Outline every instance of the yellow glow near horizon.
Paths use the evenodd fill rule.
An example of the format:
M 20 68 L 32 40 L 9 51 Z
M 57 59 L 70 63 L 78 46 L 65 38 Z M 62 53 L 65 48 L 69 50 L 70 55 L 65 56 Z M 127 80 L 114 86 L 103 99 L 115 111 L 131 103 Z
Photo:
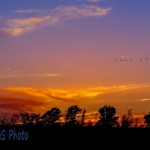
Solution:
M 12 103 L 12 102 L 17 104 L 19 101 L 19 107 L 23 107 L 27 109 L 28 110 L 37 112 L 43 112 L 52 107 L 59 107 L 64 110 L 68 107 L 72 105 L 77 104 L 83 108 L 87 109 L 89 113 L 96 110 L 101 106 L 107 104 L 113 105 L 118 108 L 119 113 L 123 113 L 131 107 L 136 111 L 141 112 L 147 111 L 148 107 L 147 103 L 148 101 L 146 97 L 150 97 L 149 92 L 150 86 L 147 84 L 137 84 L 133 85 L 129 84 L 130 85 L 123 85 L 115 86 L 91 88 L 79 89 L 74 90 L 64 89 L 42 88 L 19 87 L 14 87 L 2 88 L 0 91 L 0 100 L 2 103 L 6 103 L 3 99 L 7 97 L 7 105 L 5 106 L 12 107 L 8 105 Z M 28 103 L 24 104 L 25 100 Z M 30 103 L 32 103 L 32 106 L 30 106 Z M 15 107 L 12 108 L 15 110 Z M 22 102 L 23 100 L 23 104 L 22 106 Z M 34 108 L 34 104 L 35 102 L 35 106 Z M 12 100 L 13 97 L 13 102 Z

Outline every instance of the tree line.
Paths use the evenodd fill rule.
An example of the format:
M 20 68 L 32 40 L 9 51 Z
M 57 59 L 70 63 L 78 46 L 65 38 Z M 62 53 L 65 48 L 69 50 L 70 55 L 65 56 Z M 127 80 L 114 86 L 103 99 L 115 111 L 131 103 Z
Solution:
M 0 117 L 0 125 L 17 125 L 24 126 L 31 125 L 42 126 L 67 127 L 81 127 L 92 126 L 104 128 L 136 128 L 140 127 L 145 128 L 150 127 L 150 112 L 147 114 L 143 116 L 144 121 L 144 125 L 143 125 L 138 122 L 138 118 L 134 118 L 132 113 L 132 109 L 128 110 L 127 114 L 123 115 L 122 115 L 120 119 L 116 114 L 116 108 L 112 106 L 108 105 L 105 105 L 99 108 L 98 112 L 99 114 L 99 119 L 93 123 L 90 121 L 86 122 L 86 111 L 84 108 L 83 110 L 77 105 L 71 105 L 67 110 L 65 114 L 66 115 L 63 115 L 60 109 L 55 107 L 47 111 L 43 114 L 42 115 L 34 113 L 23 112 L 19 113 L 15 113 L 10 116 L 10 117 L 2 115 Z

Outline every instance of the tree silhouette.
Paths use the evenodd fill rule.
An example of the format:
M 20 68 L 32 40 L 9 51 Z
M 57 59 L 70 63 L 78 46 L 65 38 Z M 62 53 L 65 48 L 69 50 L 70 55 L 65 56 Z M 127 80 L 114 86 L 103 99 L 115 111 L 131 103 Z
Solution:
M 85 116 L 86 110 L 84 109 L 82 113 L 81 120 L 81 126 L 84 126 L 85 124 Z
M 148 128 L 149 126 L 150 128 L 150 112 L 144 116 L 144 122 Z
M 27 112 L 23 113 L 20 113 L 21 121 L 23 125 L 28 125 L 30 121 L 30 114 Z
M 10 118 L 10 125 L 16 125 L 19 121 L 20 115 L 17 113 L 13 113 L 11 117 Z
M 26 113 L 21 113 L 19 114 L 21 119 L 22 124 L 25 125 L 33 125 L 38 124 L 38 123 L 40 119 L 40 114 L 31 113 L 25 112 Z
M 93 125 L 92 121 L 90 119 L 86 124 L 87 127 L 92 127 Z
M 122 116 L 121 123 L 121 127 L 126 128 L 132 127 L 133 122 L 134 122 L 132 113 L 132 109 L 129 109 L 127 114 Z
M 134 121 L 133 127 L 136 128 L 141 127 L 140 122 L 140 118 L 135 118 Z
M 42 117 L 42 121 L 44 125 L 55 125 L 62 115 L 61 114 L 61 110 L 58 108 L 52 108 L 52 109 L 46 112 Z
M 73 126 L 84 127 L 89 126 L 91 127 L 96 125 L 97 126 L 109 128 L 115 127 L 119 127 L 119 125 L 123 128 L 128 128 L 133 127 L 131 128 L 146 127 L 150 127 L 150 112 L 144 116 L 144 122 L 139 118 L 134 118 L 131 109 L 129 109 L 127 114 L 124 115 L 118 120 L 119 117 L 116 116 L 116 110 L 113 106 L 105 105 L 99 109 L 94 118 L 91 118 L 95 121 L 89 121 L 87 124 L 87 121 L 85 117 L 86 111 L 84 108 L 82 112 L 82 109 L 77 105 L 71 105 L 67 110 L 67 111 L 63 117 L 64 122 L 60 120 L 60 117 L 62 117 L 61 110 L 58 108 L 53 108 L 42 115 L 33 113 L 25 112 L 20 112 L 9 114 L 1 113 L 0 116 L 0 125 L 41 125 L 67 126 Z M 97 122 L 98 115 L 97 117 L 98 112 L 100 115 L 99 119 Z
M 0 125 L 8 125 L 9 123 L 9 119 L 6 117 L 2 117 L 1 115 L 0 120 Z
M 79 125 L 79 122 L 76 118 L 77 114 L 78 114 L 83 110 L 77 105 L 72 105 L 74 106 L 70 106 L 67 110 L 67 112 L 65 118 L 65 124 L 70 126 L 74 126 Z
M 118 126 L 118 117 L 114 116 L 116 115 L 116 109 L 114 107 L 105 105 L 106 106 L 101 107 L 98 111 L 100 114 L 100 119 L 97 123 L 96 125 L 97 125 L 104 128 L 110 128 Z
M 31 113 L 30 115 L 29 113 L 29 124 L 32 125 L 39 124 L 40 120 L 40 114 Z

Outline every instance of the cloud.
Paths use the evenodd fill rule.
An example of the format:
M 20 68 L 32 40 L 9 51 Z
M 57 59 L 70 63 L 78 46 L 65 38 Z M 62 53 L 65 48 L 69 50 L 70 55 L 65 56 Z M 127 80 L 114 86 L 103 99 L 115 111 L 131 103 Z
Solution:
M 21 76 L 18 75 L 0 75 L 0 79 L 11 78 L 16 78 Z
M 14 98 L 8 97 L 10 98 L 0 98 L 0 108 L 1 112 L 5 113 L 12 112 L 12 111 L 15 112 L 27 112 L 27 111 L 31 112 L 35 111 L 35 107 L 36 109 L 40 108 L 45 105 L 44 102 L 40 101 L 38 101 L 31 99 L 18 98 Z
M 110 93 L 122 91 L 126 91 L 131 90 L 143 88 L 150 87 L 150 85 L 148 84 L 128 84 L 126 85 L 109 86 L 101 87 L 92 88 L 86 89 L 90 91 L 96 91 L 94 92 L 98 91 L 101 91 L 101 94 Z
M 24 73 L 19 71 L 9 70 L 4 71 L 6 72 L 1 72 L 0 75 L 0 79 L 15 78 L 22 78 L 29 77 L 42 78 L 40 77 L 44 78 L 53 77 L 58 77 L 62 76 L 62 74 L 54 73 L 46 73 L 40 74 L 36 73 L 38 74 L 28 73 Z
M 86 6 L 59 6 L 55 8 L 48 11 L 49 10 L 31 10 L 33 9 L 27 10 L 17 10 L 14 12 L 19 13 L 37 13 L 41 12 L 42 16 L 38 17 L 37 16 L 28 18 L 19 18 L 9 19 L 5 21 L 5 26 L 0 28 L 0 33 L 1 33 L 12 36 L 19 36 L 26 33 L 29 33 L 38 29 L 49 26 L 61 24 L 67 20 L 80 18 L 87 17 L 98 17 L 103 16 L 108 14 L 112 8 L 102 8 L 97 6 L 89 5 L 91 6 L 84 5 Z M 47 13 L 46 15 L 44 14 Z
M 46 77 L 58 77 L 62 75 L 60 74 L 49 73 L 42 76 Z
M 144 102 L 145 101 L 150 101 L 150 98 L 143 98 L 138 101 L 140 101 Z
M 19 77 L 19 71 L 10 69 L 11 68 L 6 68 L 6 70 L 2 72 L 0 72 L 0 79 L 11 78 L 15 78 Z
M 21 14 L 21 13 L 25 14 L 36 13 L 43 13 L 43 10 L 29 9 L 25 10 L 17 10 L 13 12 L 16 13 Z
M 89 0 L 87 1 L 95 3 L 101 1 L 99 0 Z
M 78 89 L 74 90 L 68 89 L 64 89 L 42 88 L 20 87 L 13 87 L 1 88 L 0 91 L 0 105 L 1 111 L 9 112 L 18 111 L 25 111 L 42 113 L 53 107 L 58 107 L 63 110 L 65 110 L 70 106 L 76 104 L 83 108 L 87 108 L 89 113 L 93 111 L 98 110 L 98 107 L 103 106 L 101 105 L 111 104 L 116 107 L 118 105 L 117 109 L 121 112 L 125 111 L 131 107 L 135 106 L 136 108 L 139 103 L 138 104 L 137 101 L 141 95 L 149 95 L 149 90 L 150 86 L 142 84 L 141 85 L 136 84 L 134 85 L 116 86 L 104 87 L 100 87 L 84 89 Z M 145 101 L 150 100 L 149 98 L 143 98 L 145 99 L 141 99 L 141 101 Z M 143 94 L 139 92 L 139 91 L 143 91 Z M 142 111 L 142 109 L 143 109 L 141 105 L 140 106 Z
M 0 89 L 0 113 L 4 113 L 23 112 L 28 112 L 43 113 L 53 107 L 65 108 L 65 109 L 77 100 L 73 100 L 73 97 L 70 97 L 68 91 L 62 90 L 57 91 L 48 89 L 44 89 L 21 87 L 15 87 L 13 88 L 9 87 L 11 88 L 6 88 Z
M 65 17 L 65 19 L 72 19 L 76 18 L 89 17 L 98 17 L 103 16 L 109 13 L 109 11 L 113 8 L 102 8 L 97 6 L 89 5 L 91 6 L 86 5 L 81 7 L 73 6 L 60 6 L 55 9 L 55 11 L 57 11 Z
M 113 93 L 123 91 L 128 91 L 136 89 L 147 88 L 145 87 L 150 87 L 149 85 L 140 84 L 130 85 L 131 84 L 123 86 L 119 86 L 101 87 L 91 88 L 85 89 L 73 90 L 53 89 L 49 88 L 41 89 L 33 88 L 23 87 L 5 88 L 8 90 L 17 92 L 21 92 L 26 93 L 26 94 L 40 97 L 45 98 L 57 97 L 57 99 L 61 98 L 66 99 L 70 99 L 89 98 L 93 98 L 102 95 L 110 93 Z
M 44 112 L 47 107 L 51 107 L 53 106 L 53 102 L 49 100 L 47 103 L 47 100 L 38 96 L 35 96 L 19 92 L 18 92 L 11 90 L 4 89 L 0 89 L 0 112 L 6 113 L 21 112 L 27 112 L 25 111 L 31 112 L 35 112 L 37 113 Z
M 6 27 L 0 29 L 0 32 L 6 33 L 6 35 L 17 36 L 19 36 L 25 33 L 31 32 L 37 29 L 41 28 L 45 26 L 57 24 L 59 22 L 59 18 L 58 17 L 50 16 L 43 16 L 45 17 L 40 17 L 26 18 L 22 18 L 10 19 L 6 21 Z
M 52 98 L 59 100 L 78 100 L 80 98 L 89 98 L 94 97 L 100 94 L 98 93 L 100 92 L 89 92 L 87 93 L 86 91 L 82 90 L 68 90 L 56 89 L 52 89 L 48 88 L 44 89 L 28 88 L 20 87 L 21 88 L 17 87 L 19 88 L 5 88 L 8 90 L 17 92 L 26 93 L 27 95 L 31 95 L 40 97 L 45 98 L 47 99 Z

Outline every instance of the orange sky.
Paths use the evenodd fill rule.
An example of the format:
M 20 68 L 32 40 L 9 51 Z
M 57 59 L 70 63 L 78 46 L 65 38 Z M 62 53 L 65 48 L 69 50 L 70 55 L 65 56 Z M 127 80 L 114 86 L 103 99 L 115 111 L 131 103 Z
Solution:
M 117 110 L 117 114 L 124 114 L 126 113 L 128 109 L 133 109 L 133 112 L 141 114 L 142 113 L 146 113 L 150 110 L 149 107 L 150 95 L 149 91 L 150 89 L 150 85 L 146 84 L 132 84 L 130 85 L 110 86 L 91 88 L 74 89 L 74 90 L 67 89 L 63 90 L 62 89 L 42 88 L 17 87 L 1 88 L 0 91 L 0 103 L 1 111 L 5 112 L 20 111 L 26 111 L 38 113 L 43 113 L 53 107 L 58 107 L 64 112 L 70 106 L 75 104 L 79 105 L 82 109 L 86 109 L 88 113 L 94 112 L 104 105 L 110 105 L 114 106 Z

